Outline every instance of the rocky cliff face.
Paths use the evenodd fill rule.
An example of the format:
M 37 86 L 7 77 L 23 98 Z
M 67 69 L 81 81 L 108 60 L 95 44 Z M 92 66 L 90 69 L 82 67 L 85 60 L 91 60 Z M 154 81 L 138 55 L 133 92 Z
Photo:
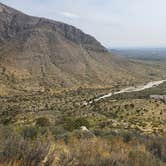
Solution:
M 93 37 L 84 33 L 80 30 L 72 26 L 67 24 L 54 21 L 43 18 L 31 17 L 11 8 L 4 5 L 0 3 L 0 41 L 10 40 L 12 38 L 16 37 L 21 33 L 25 31 L 31 31 L 37 28 L 40 28 L 45 27 L 49 28 L 53 31 L 59 33 L 65 38 L 81 46 L 86 49 L 97 51 L 106 51 L 106 49 Z
M 34 88 L 45 85 L 60 87 L 86 86 L 105 85 L 109 85 L 116 81 L 129 79 L 130 80 L 134 78 L 128 69 L 131 65 L 126 61 L 120 58 L 110 55 L 104 47 L 93 37 L 84 33 L 80 30 L 72 26 L 63 23 L 50 20 L 44 18 L 40 18 L 29 16 L 7 6 L 0 4 L 0 67 L 3 72 L 0 77 L 2 82 L 5 80 L 11 84 L 11 79 L 17 86 L 29 89 L 33 85 Z

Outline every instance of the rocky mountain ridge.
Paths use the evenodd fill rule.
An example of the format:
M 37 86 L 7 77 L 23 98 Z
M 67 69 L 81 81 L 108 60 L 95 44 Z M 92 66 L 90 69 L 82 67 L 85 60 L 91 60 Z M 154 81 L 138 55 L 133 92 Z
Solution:
M 70 25 L 52 20 L 30 16 L 0 3 L 0 77 L 0 83 L 3 87 L 15 89 L 34 90 L 44 86 L 57 88 L 66 87 L 77 87 L 81 86 L 85 87 L 108 86 L 112 86 L 119 83 L 123 84 L 127 83 L 129 84 L 138 79 L 144 76 L 142 72 L 135 74 L 136 65 L 131 63 L 123 58 L 113 55 L 93 37 Z

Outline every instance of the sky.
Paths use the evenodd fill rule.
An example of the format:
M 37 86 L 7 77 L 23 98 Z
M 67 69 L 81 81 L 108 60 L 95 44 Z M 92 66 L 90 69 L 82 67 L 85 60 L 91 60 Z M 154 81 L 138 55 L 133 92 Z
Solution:
M 0 0 L 4 4 L 11 6 L 26 13 L 27 14 L 36 16 L 49 18 L 55 20 L 67 23 L 73 25 L 87 33 L 92 35 L 104 45 L 111 48 L 120 47 L 166 47 L 166 0 Z

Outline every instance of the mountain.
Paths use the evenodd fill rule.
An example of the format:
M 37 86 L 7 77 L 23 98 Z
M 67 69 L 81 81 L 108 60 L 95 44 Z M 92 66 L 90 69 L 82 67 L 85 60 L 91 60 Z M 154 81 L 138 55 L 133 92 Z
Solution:
M 11 87 L 15 89 L 33 90 L 45 86 L 53 87 L 57 88 L 62 87 L 97 86 L 110 86 L 118 82 L 122 83 L 126 82 L 130 82 L 139 78 L 142 77 L 142 73 L 137 73 L 137 78 L 134 72 L 135 66 L 123 58 L 110 54 L 105 47 L 100 44 L 95 38 L 70 25 L 52 20 L 30 16 L 0 3 L 0 84 L 2 88 L 2 92 L 5 88 Z

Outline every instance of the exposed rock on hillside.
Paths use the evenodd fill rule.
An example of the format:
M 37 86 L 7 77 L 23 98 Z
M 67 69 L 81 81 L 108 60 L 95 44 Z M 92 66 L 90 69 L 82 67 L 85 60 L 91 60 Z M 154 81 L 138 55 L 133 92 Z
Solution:
M 106 48 L 99 43 L 95 38 L 82 32 L 82 31 L 72 26 L 63 23 L 42 18 L 33 17 L 6 6 L 0 3 L 0 70 L 4 71 L 0 74 L 1 82 L 7 86 L 15 86 L 16 89 L 20 88 L 28 90 L 32 88 L 35 89 L 40 86 L 47 85 L 57 87 L 91 86 L 102 85 L 111 85 L 116 82 L 130 82 L 135 79 L 134 69 L 135 65 L 130 64 L 127 60 L 114 56 L 107 52 Z M 137 78 L 142 77 L 141 73 L 137 73 Z

